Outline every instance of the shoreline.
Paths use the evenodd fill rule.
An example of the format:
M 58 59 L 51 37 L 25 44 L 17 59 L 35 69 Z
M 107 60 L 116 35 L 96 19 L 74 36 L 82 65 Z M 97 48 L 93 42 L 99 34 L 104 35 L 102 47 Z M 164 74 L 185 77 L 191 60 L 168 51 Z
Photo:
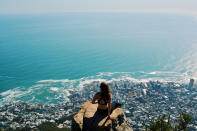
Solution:
M 181 84 L 174 82 L 164 82 L 156 81 L 142 82 L 136 83 L 131 81 L 125 80 L 120 81 L 113 81 L 109 84 L 111 88 L 112 96 L 113 101 L 117 101 L 123 103 L 122 109 L 123 109 L 130 125 L 131 125 L 133 129 L 144 129 L 151 119 L 155 118 L 162 113 L 166 115 L 171 114 L 171 118 L 175 120 L 178 116 L 180 112 L 185 112 L 191 115 L 193 119 L 191 124 L 189 124 L 189 128 L 193 129 L 197 129 L 197 116 L 195 112 L 197 108 L 197 89 L 196 84 L 194 87 L 194 81 L 191 88 L 191 79 L 189 84 Z M 69 90 L 70 95 L 68 97 L 68 101 L 62 101 L 65 99 L 61 97 L 62 102 L 58 104 L 36 104 L 19 101 L 10 103 L 0 108 L 0 127 L 6 127 L 19 128 L 28 126 L 29 127 L 34 128 L 40 124 L 45 121 L 56 123 L 62 117 L 68 116 L 76 112 L 80 109 L 80 105 L 87 101 L 91 100 L 96 92 L 98 92 L 99 88 L 100 81 L 94 81 L 87 84 L 82 85 L 85 86 L 80 90 Z M 70 128 L 71 124 L 71 120 L 67 120 L 57 126 L 61 127 L 65 127 Z M 20 116 L 18 123 L 14 120 Z
M 150 81 L 159 81 L 163 83 L 169 82 L 173 82 L 181 84 L 188 84 L 191 77 L 187 74 L 183 73 L 171 72 L 156 71 L 152 72 L 136 71 L 138 72 L 100 72 L 92 76 L 88 76 L 75 79 L 50 79 L 38 80 L 33 82 L 29 85 L 18 86 L 14 88 L 8 89 L 4 91 L 0 92 L 0 106 L 11 101 L 21 100 L 22 101 L 26 101 L 32 103 L 41 103 L 39 104 L 49 103 L 56 104 L 62 101 L 62 97 L 64 98 L 64 102 L 68 98 L 69 92 L 68 90 L 76 90 L 76 91 L 81 89 L 92 82 L 97 81 L 101 82 L 104 81 L 111 83 L 118 81 L 120 82 L 123 81 L 128 81 L 132 83 L 147 83 Z

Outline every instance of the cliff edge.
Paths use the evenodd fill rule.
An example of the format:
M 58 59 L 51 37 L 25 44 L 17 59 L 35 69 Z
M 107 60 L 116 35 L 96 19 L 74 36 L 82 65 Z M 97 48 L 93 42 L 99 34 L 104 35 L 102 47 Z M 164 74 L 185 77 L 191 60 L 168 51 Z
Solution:
M 82 105 L 80 111 L 73 117 L 72 126 L 72 131 L 110 131 L 133 131 L 133 130 L 130 126 L 126 120 L 126 118 L 122 109 L 121 108 L 117 108 L 113 111 L 111 115 L 111 116 L 115 119 L 111 120 L 106 116 L 103 116 L 103 115 L 96 112 L 98 104 L 92 104 L 91 102 L 87 102 L 83 104 Z

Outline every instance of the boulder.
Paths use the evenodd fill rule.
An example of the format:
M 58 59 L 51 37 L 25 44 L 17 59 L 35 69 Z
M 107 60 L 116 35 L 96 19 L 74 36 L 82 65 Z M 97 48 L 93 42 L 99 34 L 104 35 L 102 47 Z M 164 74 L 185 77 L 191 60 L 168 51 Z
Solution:
M 111 117 L 114 119 L 112 120 L 107 117 L 109 116 L 104 116 L 103 114 L 99 114 L 97 111 L 98 104 L 92 104 L 91 102 L 87 102 L 83 104 L 82 105 L 80 111 L 73 117 L 72 126 L 72 131 L 133 131 L 127 121 L 123 111 L 121 108 L 117 108 L 112 112 Z

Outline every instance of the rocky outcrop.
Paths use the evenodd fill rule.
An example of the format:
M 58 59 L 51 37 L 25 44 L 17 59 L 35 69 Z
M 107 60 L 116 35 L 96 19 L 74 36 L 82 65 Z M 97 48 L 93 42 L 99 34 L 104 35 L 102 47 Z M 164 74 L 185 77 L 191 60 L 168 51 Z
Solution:
M 111 117 L 114 119 L 112 120 L 108 118 L 108 117 L 98 113 L 97 110 L 97 104 L 92 104 L 91 102 L 87 102 L 82 105 L 80 110 L 74 117 L 72 123 L 72 131 L 133 131 L 132 129 L 127 122 L 123 111 L 121 108 L 117 108 L 112 112 Z

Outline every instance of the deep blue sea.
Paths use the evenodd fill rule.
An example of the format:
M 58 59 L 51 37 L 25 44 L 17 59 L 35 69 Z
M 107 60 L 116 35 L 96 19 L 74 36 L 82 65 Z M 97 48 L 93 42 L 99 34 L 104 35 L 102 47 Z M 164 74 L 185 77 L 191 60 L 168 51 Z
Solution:
M 9 101 L 20 100 L 36 103 L 57 103 L 59 97 L 66 98 L 68 94 L 67 90 L 74 88 L 83 88 L 83 84 L 93 81 L 130 80 L 136 81 L 153 80 L 188 82 L 189 78 L 197 76 L 197 18 L 193 16 L 181 15 L 159 14 L 141 14 L 119 13 L 66 13 L 64 14 L 20 15 L 0 15 L 0 98 L 1 104 Z

